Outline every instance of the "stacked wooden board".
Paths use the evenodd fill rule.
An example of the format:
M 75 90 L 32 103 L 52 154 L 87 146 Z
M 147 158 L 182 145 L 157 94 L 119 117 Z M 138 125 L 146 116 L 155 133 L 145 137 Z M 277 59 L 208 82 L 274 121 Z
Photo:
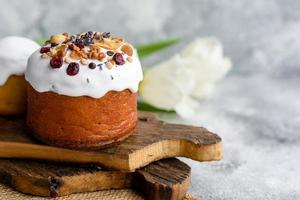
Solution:
M 137 127 L 129 138 L 115 146 L 94 151 L 78 151 L 48 146 L 38 142 L 27 133 L 24 119 L 0 118 L 0 181 L 21 192 L 34 195 L 55 197 L 76 193 L 109 189 L 132 188 L 142 193 L 146 199 L 182 199 L 188 190 L 190 179 L 190 167 L 181 161 L 174 158 L 180 156 L 199 161 L 207 161 L 220 160 L 222 156 L 222 143 L 220 137 L 204 128 L 182 125 L 169 124 L 160 121 L 151 113 L 140 112 Z

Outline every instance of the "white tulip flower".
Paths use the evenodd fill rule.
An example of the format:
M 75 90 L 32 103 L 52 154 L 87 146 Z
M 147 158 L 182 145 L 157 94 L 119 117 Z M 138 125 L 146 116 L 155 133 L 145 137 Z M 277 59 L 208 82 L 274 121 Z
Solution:
M 175 110 L 180 115 L 185 117 L 190 115 L 193 113 L 195 105 L 197 105 L 199 100 L 205 99 L 211 96 L 215 87 L 215 84 L 225 76 L 232 66 L 230 60 L 223 55 L 223 51 L 222 44 L 215 38 L 198 38 L 189 44 L 185 49 L 168 60 L 150 68 L 146 73 L 144 79 L 140 87 L 140 95 L 144 101 L 158 108 L 166 110 Z

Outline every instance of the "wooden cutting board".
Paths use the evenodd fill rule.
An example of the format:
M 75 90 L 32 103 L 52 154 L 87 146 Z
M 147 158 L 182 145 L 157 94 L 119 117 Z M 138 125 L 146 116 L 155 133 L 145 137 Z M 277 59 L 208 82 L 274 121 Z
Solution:
M 52 197 L 63 196 L 68 195 L 73 193 L 86 192 L 109 189 L 115 189 L 132 188 L 143 194 L 146 199 L 165 200 L 176 200 L 183 199 L 188 189 L 190 181 L 190 167 L 176 158 L 170 158 L 154 162 L 143 168 L 133 173 L 129 172 L 111 171 L 104 170 L 99 166 L 91 164 L 68 164 L 32 161 L 0 159 L 0 182 L 1 182 L 23 193 L 41 196 Z
M 48 146 L 39 142 L 34 139 L 27 133 L 24 119 L 14 119 L 0 118 L 0 158 L 14 158 L 39 159 L 53 161 L 85 163 L 96 163 L 106 168 L 124 171 L 133 171 L 150 163 L 164 158 L 181 156 L 193 159 L 199 161 L 205 161 L 220 160 L 222 157 L 222 143 L 220 137 L 204 128 L 182 125 L 170 124 L 162 122 L 156 119 L 154 115 L 146 112 L 140 112 L 137 126 L 133 133 L 129 138 L 117 145 L 107 148 L 95 151 L 78 151 Z

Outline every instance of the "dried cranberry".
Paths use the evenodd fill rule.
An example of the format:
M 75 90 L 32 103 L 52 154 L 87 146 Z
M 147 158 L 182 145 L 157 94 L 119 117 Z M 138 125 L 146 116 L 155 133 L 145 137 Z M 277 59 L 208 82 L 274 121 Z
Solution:
M 52 57 L 50 61 L 50 66 L 53 68 L 60 68 L 63 64 L 63 59 L 64 58 L 60 57 L 54 56 L 56 57 Z
M 113 59 L 116 63 L 117 65 L 121 65 L 125 64 L 125 61 L 121 53 L 116 53 L 115 55 L 114 53 Z
M 108 51 L 106 52 L 108 56 L 113 56 L 114 54 L 114 52 L 112 51 Z
M 71 76 L 74 76 L 79 73 L 79 64 L 75 62 L 73 62 L 69 64 L 67 68 L 67 74 Z
M 89 63 L 88 67 L 91 69 L 95 69 L 96 68 L 96 64 L 92 62 L 90 63 Z
M 45 53 L 50 52 L 50 47 L 43 47 L 40 49 L 40 53 Z

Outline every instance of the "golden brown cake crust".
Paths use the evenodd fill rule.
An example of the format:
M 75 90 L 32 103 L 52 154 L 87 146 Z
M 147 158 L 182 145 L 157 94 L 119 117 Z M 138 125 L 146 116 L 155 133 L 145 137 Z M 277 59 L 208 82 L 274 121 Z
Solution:
M 111 91 L 99 99 L 95 99 L 87 96 L 77 97 L 73 97 L 61 95 L 51 92 L 40 93 L 36 91 L 30 86 L 28 86 L 28 102 L 27 125 L 30 130 L 36 138 L 47 144 L 62 147 L 76 149 L 94 149 L 103 147 L 114 143 L 123 140 L 131 134 L 137 123 L 137 94 L 125 89 L 121 92 Z
M 0 86 L 0 115 L 20 115 L 25 113 L 26 109 L 26 96 L 27 90 L 26 92 L 27 83 L 25 80 L 24 76 L 21 76 L 14 75 L 10 76 L 6 83 L 4 85 Z

